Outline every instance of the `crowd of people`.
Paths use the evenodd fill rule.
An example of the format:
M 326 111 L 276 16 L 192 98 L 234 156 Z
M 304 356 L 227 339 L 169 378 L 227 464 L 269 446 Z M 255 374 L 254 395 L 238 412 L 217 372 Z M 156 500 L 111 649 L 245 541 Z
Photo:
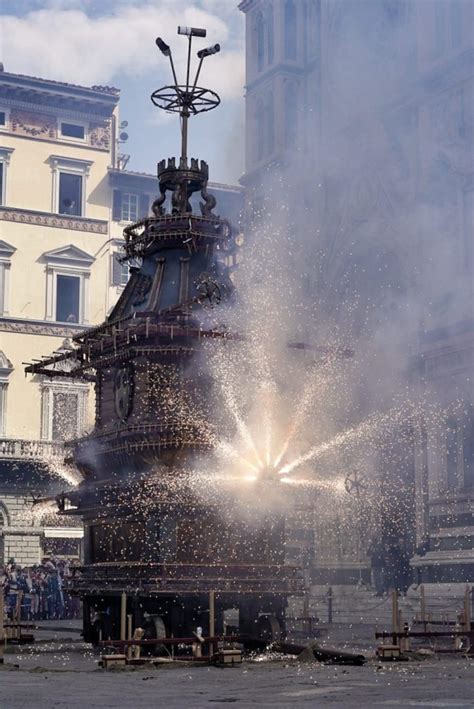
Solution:
M 3 593 L 5 598 L 5 611 L 9 618 L 14 618 L 22 620 L 44 620 L 74 618 L 80 618 L 80 601 L 76 596 L 72 596 L 64 589 L 65 581 L 71 574 L 71 562 L 63 559 L 44 559 L 41 564 L 30 567 L 20 566 L 11 558 L 8 563 L 0 568 L 0 589 Z

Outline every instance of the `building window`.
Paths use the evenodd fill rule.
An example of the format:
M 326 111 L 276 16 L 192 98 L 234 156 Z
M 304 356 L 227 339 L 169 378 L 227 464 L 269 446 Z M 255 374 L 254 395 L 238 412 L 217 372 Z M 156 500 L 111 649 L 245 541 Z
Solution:
M 132 222 L 136 222 L 138 219 L 138 195 L 124 192 L 122 193 L 121 216 L 122 221 Z
M 255 32 L 256 34 L 256 45 L 257 63 L 258 71 L 262 71 L 264 65 L 265 51 L 265 33 L 264 20 L 262 14 L 258 13 L 256 20 Z
M 297 117 L 298 113 L 297 106 L 297 88 L 295 84 L 288 82 L 285 87 L 285 144 L 287 148 L 292 148 L 296 146 L 297 128 Z
M 4 353 L 0 350 L 0 438 L 5 437 L 6 433 L 7 398 L 8 378 L 13 370 L 13 366 Z
M 284 54 L 286 59 L 296 60 L 297 56 L 297 14 L 295 0 L 286 0 L 284 11 L 284 26 L 285 30 L 284 41 Z
M 7 393 L 8 384 L 0 380 L 0 438 L 5 437 L 6 433 L 6 415 Z
M 9 309 L 9 280 L 10 274 L 11 258 L 16 249 L 5 241 L 0 240 L 0 316 L 8 315 Z
M 148 194 L 142 193 L 134 193 L 125 191 L 118 189 L 113 189 L 112 219 L 115 221 L 135 222 L 148 216 L 149 212 L 150 199 Z
M 69 139 L 79 140 L 84 141 L 86 136 L 86 131 L 84 125 L 74 123 L 66 122 L 60 122 L 60 129 L 61 137 Z
M 14 150 L 10 148 L 4 148 L 0 147 L 0 205 L 6 205 L 6 186 L 7 168 L 9 164 L 11 154 Z
M 42 440 L 67 441 L 76 438 L 84 432 L 87 403 L 88 389 L 87 385 L 80 385 L 72 386 L 68 384 L 54 383 L 42 385 L 42 417 L 41 436 Z
M 474 265 L 474 189 L 466 190 L 463 194 L 463 226 L 464 246 L 463 250 L 464 270 L 470 272 Z
M 7 115 L 5 110 L 0 110 L 0 127 L 5 127 L 6 125 L 7 119 Z
M 78 418 L 79 398 L 77 393 L 59 391 L 55 392 L 53 390 L 52 397 L 52 404 L 51 438 L 53 441 L 68 440 L 73 439 L 78 433 L 78 428 L 77 424 Z
M 59 172 L 59 184 L 58 207 L 58 213 L 77 216 L 82 216 L 82 184 L 83 176 L 64 172 Z
M 267 155 L 271 155 L 274 151 L 275 139 L 274 112 L 274 104 L 273 93 L 269 92 L 266 103 L 266 116 L 267 120 L 266 143 L 266 151 Z
M 112 254 L 111 259 L 111 286 L 124 287 L 128 282 L 130 276 L 129 261 L 123 262 L 120 259 L 124 256 L 124 252 L 117 252 Z
M 90 267 L 96 259 L 72 244 L 44 253 L 42 259 L 46 264 L 46 320 L 80 324 L 86 324 L 88 320 L 88 312 Z
M 460 454 L 462 447 L 462 432 L 457 419 L 451 416 L 447 421 L 446 434 L 446 472 L 447 476 L 446 480 L 448 489 L 456 489 L 461 486 L 460 471 Z
M 257 160 L 259 161 L 263 159 L 265 154 L 265 108 L 263 102 L 259 101 L 257 105 L 255 117 L 256 123 L 256 135 L 257 143 L 256 148 Z
M 56 279 L 56 321 L 63 322 L 78 323 L 80 315 L 80 277 L 63 275 L 57 274 Z
M 445 50 L 446 26 L 446 6 L 441 2 L 436 2 L 434 6 L 435 22 L 433 49 L 433 55 L 436 57 L 443 54 Z
M 463 41 L 463 11 L 469 9 L 463 6 L 462 0 L 457 0 L 451 4 L 450 8 L 451 22 L 451 44 L 453 48 L 459 47 Z
M 267 17 L 267 51 L 268 61 L 269 65 L 273 64 L 274 58 L 274 15 L 273 8 L 271 5 L 268 10 Z
M 464 486 L 468 488 L 474 488 L 474 406 L 471 404 L 466 407 L 462 429 L 463 439 L 463 476 Z
M 71 158 L 66 158 L 52 155 L 49 160 L 51 165 L 53 177 L 53 189 L 52 212 L 74 216 L 85 216 L 86 192 L 86 182 L 92 162 Z
M 308 10 L 307 35 L 308 47 L 308 56 L 312 58 L 318 55 L 318 43 L 320 20 L 320 4 L 319 0 L 312 0 L 309 5 Z

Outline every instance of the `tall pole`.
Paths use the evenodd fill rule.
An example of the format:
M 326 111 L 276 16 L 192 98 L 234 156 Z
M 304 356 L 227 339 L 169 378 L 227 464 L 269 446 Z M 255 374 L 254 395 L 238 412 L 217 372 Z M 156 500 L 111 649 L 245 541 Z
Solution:
M 186 84 L 186 92 L 190 91 L 189 90 L 190 69 L 191 57 L 192 34 L 189 34 L 188 39 L 188 52 L 187 63 Z
M 182 140 L 181 157 L 183 161 L 187 162 L 187 154 L 188 132 L 188 122 L 190 114 L 188 106 L 183 106 L 183 110 L 181 114 L 182 122 L 181 132 L 182 134 Z

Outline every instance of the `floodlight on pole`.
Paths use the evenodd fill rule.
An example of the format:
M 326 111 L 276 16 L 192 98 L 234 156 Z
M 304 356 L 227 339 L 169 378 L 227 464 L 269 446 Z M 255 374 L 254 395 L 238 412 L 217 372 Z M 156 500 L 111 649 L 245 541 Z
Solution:
M 211 46 L 204 49 L 198 51 L 197 54 L 198 58 L 202 59 L 209 56 L 213 55 L 219 52 L 220 50 L 220 44 L 216 44 Z
M 159 36 L 156 40 L 156 44 L 164 56 L 169 58 L 175 82 L 174 86 L 166 86 L 153 92 L 151 99 L 154 104 L 166 111 L 179 113 L 181 120 L 181 133 L 182 141 L 181 158 L 185 163 L 187 160 L 188 122 L 190 116 L 202 112 L 211 110 L 219 105 L 221 99 L 214 91 L 196 86 L 200 74 L 203 60 L 207 57 L 220 52 L 220 44 L 216 44 L 198 51 L 199 63 L 194 81 L 190 81 L 192 37 L 205 37 L 207 33 L 205 29 L 183 26 L 178 26 L 178 34 L 186 36 L 188 40 L 187 65 L 186 72 L 186 84 L 179 85 L 176 75 L 170 47 Z
M 193 87 L 193 93 L 195 89 L 197 84 L 197 83 L 201 70 L 203 61 L 206 57 L 214 55 L 220 51 L 220 44 L 216 44 L 206 48 L 198 51 L 197 55 L 200 60 Z
M 159 37 L 157 37 L 155 41 L 156 44 L 164 56 L 168 56 L 168 58 L 171 54 L 171 50 L 169 46 Z
M 155 41 L 156 44 L 164 56 L 168 57 L 170 61 L 172 72 L 176 87 L 178 84 L 173 60 L 170 46 L 165 43 L 160 37 L 157 37 Z
M 190 37 L 206 37 L 207 33 L 206 29 L 197 28 L 184 26 L 178 26 L 178 34 L 183 35 Z

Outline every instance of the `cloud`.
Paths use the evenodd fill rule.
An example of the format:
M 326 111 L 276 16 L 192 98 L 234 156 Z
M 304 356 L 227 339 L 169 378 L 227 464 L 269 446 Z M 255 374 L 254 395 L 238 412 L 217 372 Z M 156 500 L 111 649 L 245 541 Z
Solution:
M 197 48 L 220 41 L 223 51 L 218 61 L 208 60 L 209 66 L 204 66 L 202 77 L 226 99 L 240 97 L 243 91 L 244 71 L 243 34 L 240 30 L 240 16 L 236 10 L 234 18 L 229 11 L 229 2 L 202 0 L 201 6 L 191 5 L 189 0 L 159 0 L 134 6 L 117 4 L 110 14 L 95 15 L 86 13 L 83 8 L 94 4 L 82 2 L 80 10 L 73 7 L 78 3 L 58 3 L 51 7 L 30 12 L 22 16 L 4 15 L 1 20 L 2 44 L 2 57 L 6 71 L 26 74 L 86 85 L 120 83 L 120 77 L 137 78 L 156 72 L 157 84 L 170 82 L 169 68 L 154 45 L 155 36 L 161 35 L 172 45 L 178 76 L 184 76 L 187 45 L 185 39 L 176 35 L 177 24 L 207 27 L 208 38 L 195 43 Z

